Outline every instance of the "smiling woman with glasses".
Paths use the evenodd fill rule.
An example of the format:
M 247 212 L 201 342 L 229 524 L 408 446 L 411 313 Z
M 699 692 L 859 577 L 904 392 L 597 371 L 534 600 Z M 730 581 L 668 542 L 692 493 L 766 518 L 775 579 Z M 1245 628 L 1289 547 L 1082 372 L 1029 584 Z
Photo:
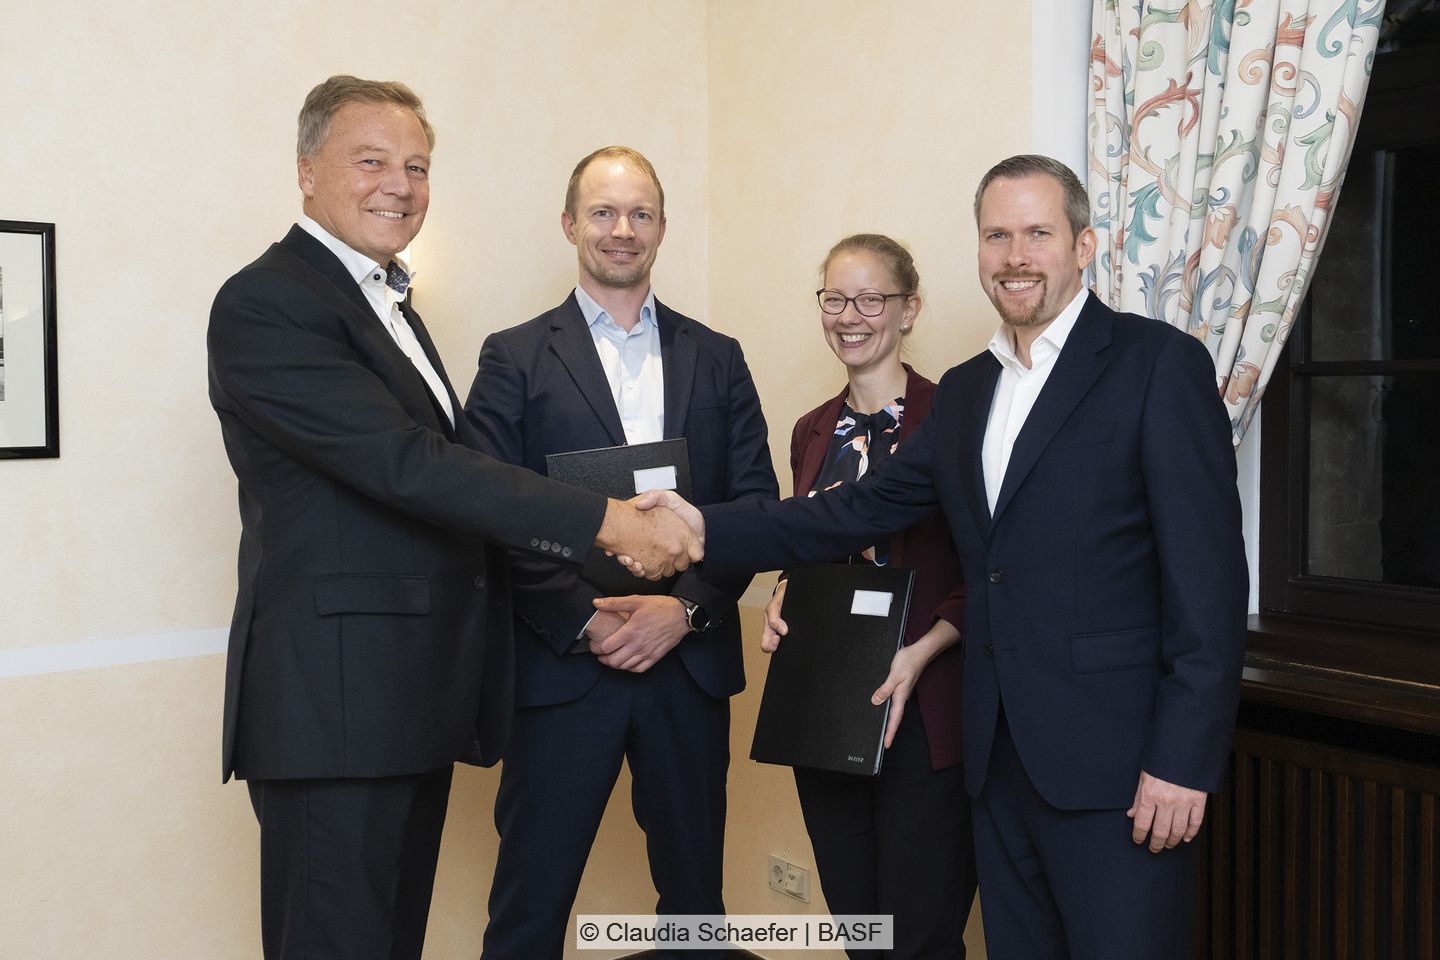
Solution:
M 852 562 L 912 567 L 916 574 L 905 640 L 876 696 L 892 699 L 883 766 L 875 778 L 795 767 L 796 785 L 826 901 L 832 914 L 894 914 L 894 958 L 964 957 L 963 932 L 976 887 L 968 798 L 961 764 L 960 717 L 962 650 L 959 644 L 964 592 L 959 562 L 939 511 L 919 524 L 848 559 Z M 925 418 L 936 386 L 901 361 L 901 344 L 913 329 L 921 307 L 918 274 L 908 249 L 886 235 L 860 234 L 840 240 L 825 257 L 817 297 L 824 340 L 846 368 L 847 384 L 838 394 L 798 420 L 791 438 L 791 463 L 796 495 L 859 480 L 895 451 Z M 788 630 L 780 614 L 785 588 L 783 577 L 767 610 L 762 649 L 773 653 Z

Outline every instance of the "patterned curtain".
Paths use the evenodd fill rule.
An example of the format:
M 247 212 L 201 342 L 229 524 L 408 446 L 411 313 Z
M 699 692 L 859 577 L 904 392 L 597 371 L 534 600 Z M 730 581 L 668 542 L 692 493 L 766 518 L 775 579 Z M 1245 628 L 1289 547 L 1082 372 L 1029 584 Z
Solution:
M 1238 446 L 1283 347 L 1319 256 L 1349 158 L 1378 40 L 1385 0 L 1094 0 L 1088 178 L 1098 249 L 1094 289 L 1112 308 L 1156 317 L 1190 332 L 1208 344 Z

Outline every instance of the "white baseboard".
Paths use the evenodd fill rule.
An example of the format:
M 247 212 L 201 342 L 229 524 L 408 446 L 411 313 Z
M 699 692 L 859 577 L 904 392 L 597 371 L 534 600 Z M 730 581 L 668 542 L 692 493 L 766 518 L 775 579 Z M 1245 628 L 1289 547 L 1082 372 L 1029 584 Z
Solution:
M 0 679 L 155 661 L 185 658 L 223 653 L 227 646 L 228 626 L 206 629 L 59 644 L 50 644 L 0 651 Z

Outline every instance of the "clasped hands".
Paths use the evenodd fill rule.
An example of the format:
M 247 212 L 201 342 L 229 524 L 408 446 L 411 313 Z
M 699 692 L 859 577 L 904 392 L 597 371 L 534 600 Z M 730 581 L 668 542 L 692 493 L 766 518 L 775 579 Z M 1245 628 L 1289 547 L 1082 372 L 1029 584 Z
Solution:
M 613 556 L 634 575 L 656 581 L 684 570 L 704 557 L 704 522 L 699 510 L 672 491 L 653 490 L 626 501 L 610 499 L 596 541 L 597 545 Z
M 704 558 L 704 522 L 699 511 L 672 491 L 651 491 L 626 501 L 610 500 L 597 543 L 636 576 L 657 580 L 683 570 Z M 671 650 L 689 630 L 683 605 L 674 597 L 659 595 L 638 595 L 622 597 L 600 597 L 593 602 L 597 611 L 586 630 L 589 648 L 600 663 L 613 669 L 644 673 Z
M 590 652 L 601 665 L 614 669 L 643 674 L 671 651 L 690 630 L 682 603 L 674 597 L 665 595 L 634 595 L 614 597 L 598 597 L 593 602 L 596 612 L 586 627 L 586 638 Z

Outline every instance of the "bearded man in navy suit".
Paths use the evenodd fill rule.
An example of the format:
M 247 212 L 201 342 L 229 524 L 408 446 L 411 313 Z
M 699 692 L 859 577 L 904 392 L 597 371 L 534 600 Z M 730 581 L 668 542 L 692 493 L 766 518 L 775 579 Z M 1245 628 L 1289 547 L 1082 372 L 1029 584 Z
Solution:
M 967 586 L 963 731 L 967 787 L 975 797 L 974 822 L 987 951 L 996 958 L 1150 959 L 1188 956 L 1194 906 L 1192 841 L 1226 766 L 1238 698 L 1248 587 L 1230 426 L 1217 392 L 1212 361 L 1200 341 L 1162 322 L 1112 311 L 1083 288 L 1082 275 L 1096 253 L 1084 188 L 1068 167 L 1048 158 L 1020 155 L 991 168 L 976 191 L 980 281 L 1003 320 L 988 350 L 946 373 L 921 430 L 866 482 L 780 504 L 710 506 L 688 518 L 706 533 L 707 574 L 798 565 L 851 551 L 942 507 L 963 565 Z
M 605 596 L 576 572 L 515 557 L 517 710 L 497 797 L 494 819 L 501 837 L 484 941 L 485 958 L 559 959 L 584 866 L 623 759 L 632 771 L 632 807 L 645 838 L 660 914 L 723 914 L 722 877 L 730 697 L 745 685 L 736 602 L 751 576 L 704 580 L 693 569 L 664 582 L 660 593 Z M 519 326 L 491 335 L 484 343 L 466 411 L 486 453 L 545 474 L 548 454 L 685 437 L 694 498 L 700 504 L 779 496 L 758 397 L 738 342 L 664 306 L 651 291 L 650 270 L 665 233 L 664 192 L 649 160 L 629 147 L 606 147 L 579 161 L 570 180 L 560 226 L 577 251 L 579 282 L 561 305 Z

